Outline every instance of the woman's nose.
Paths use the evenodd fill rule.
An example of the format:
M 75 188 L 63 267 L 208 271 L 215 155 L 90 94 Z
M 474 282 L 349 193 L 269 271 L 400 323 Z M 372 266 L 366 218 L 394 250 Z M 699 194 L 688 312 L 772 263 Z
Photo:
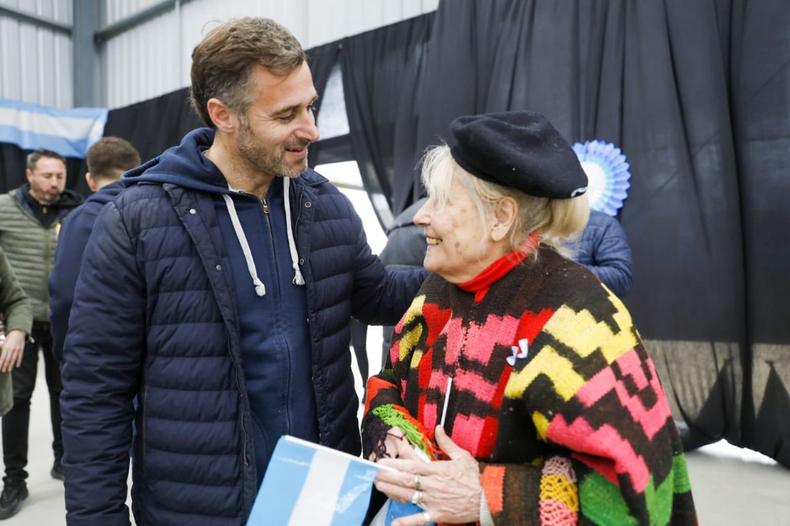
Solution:
M 413 221 L 414 225 L 423 226 L 429 224 L 429 218 L 430 216 L 428 212 L 428 203 L 427 203 L 421 207 L 416 214 Z

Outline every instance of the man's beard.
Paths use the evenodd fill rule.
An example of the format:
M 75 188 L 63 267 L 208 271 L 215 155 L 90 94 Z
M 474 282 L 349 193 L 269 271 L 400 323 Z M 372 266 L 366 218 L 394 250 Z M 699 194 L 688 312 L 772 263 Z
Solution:
M 307 156 L 294 165 L 289 165 L 285 160 L 286 149 L 290 148 L 295 149 L 308 146 L 309 142 L 286 143 L 282 145 L 271 146 L 261 145 L 247 123 L 241 127 L 237 143 L 239 153 L 244 160 L 258 170 L 270 175 L 293 178 L 297 177 L 307 169 Z
M 42 204 L 50 205 L 54 205 L 60 200 L 61 194 L 52 195 L 45 191 L 43 192 L 36 191 L 31 189 L 31 194 L 35 200 Z

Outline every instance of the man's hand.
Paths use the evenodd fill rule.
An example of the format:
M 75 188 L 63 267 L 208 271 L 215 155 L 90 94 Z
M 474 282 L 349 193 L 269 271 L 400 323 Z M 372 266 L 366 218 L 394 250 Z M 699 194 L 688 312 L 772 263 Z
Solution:
M 14 368 L 20 367 L 23 356 L 25 344 L 25 334 L 22 330 L 15 329 L 8 333 L 2 346 L 2 353 L 0 353 L 0 373 L 10 372 Z

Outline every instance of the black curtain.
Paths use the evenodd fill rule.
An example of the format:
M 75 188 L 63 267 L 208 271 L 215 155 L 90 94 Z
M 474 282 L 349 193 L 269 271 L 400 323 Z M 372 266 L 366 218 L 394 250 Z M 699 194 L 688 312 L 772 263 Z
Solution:
M 338 62 L 338 58 L 343 45 L 339 42 L 332 42 L 328 44 L 310 49 L 306 51 L 314 85 L 319 97 L 316 106 L 315 116 L 317 120 L 324 100 L 323 95 L 333 68 Z M 346 136 L 332 140 L 320 140 L 309 147 L 308 165 L 312 168 L 324 162 L 337 162 L 335 151 L 341 143 L 347 143 L 351 140 Z
M 448 138 L 447 124 L 458 115 L 526 108 L 544 113 L 570 142 L 600 139 L 621 147 L 631 163 L 632 185 L 620 218 L 634 251 L 635 285 L 626 302 L 662 375 L 689 448 L 724 438 L 736 444 L 750 446 L 790 466 L 790 396 L 790 319 L 784 306 L 790 283 L 781 273 L 790 260 L 780 225 L 790 224 L 790 208 L 781 204 L 790 183 L 785 171 L 790 159 L 790 72 L 790 3 L 772 0 L 761 3 L 723 0 L 634 2 L 622 0 L 544 2 L 535 0 L 444 0 L 436 14 L 427 62 L 415 102 L 415 149 L 401 148 L 393 165 L 404 167 L 394 177 L 395 214 L 420 194 L 418 170 L 410 170 L 426 146 Z
M 753 409 L 743 427 L 745 444 L 774 458 L 790 468 L 790 312 L 787 306 L 790 290 L 787 270 L 790 263 L 790 247 L 785 240 L 787 227 L 790 223 L 790 209 L 786 197 L 790 192 L 790 49 L 790 3 L 779 0 L 756 2 L 733 0 L 730 13 L 731 29 L 729 41 L 731 104 L 740 197 L 745 269 L 746 332 L 750 353 L 747 365 L 749 370 L 748 405 Z
M 165 149 L 179 144 L 183 136 L 190 131 L 204 125 L 192 109 L 189 102 L 189 88 L 184 88 L 155 98 L 110 111 L 104 134 L 106 136 L 118 136 L 131 142 L 140 153 L 141 158 L 144 162 L 161 154 Z
M 392 219 L 394 178 L 394 154 L 397 118 L 406 119 L 406 128 L 412 122 L 408 120 L 414 109 L 412 105 L 417 87 L 416 81 L 430 36 L 433 18 L 432 13 L 344 39 L 341 60 L 344 92 L 354 156 L 358 164 L 362 179 L 381 224 L 386 229 Z

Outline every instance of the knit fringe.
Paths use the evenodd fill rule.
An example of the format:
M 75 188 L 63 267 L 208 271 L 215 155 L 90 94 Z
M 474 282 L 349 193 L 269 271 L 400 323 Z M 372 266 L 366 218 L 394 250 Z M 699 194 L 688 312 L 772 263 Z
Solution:
M 441 451 L 434 447 L 424 426 L 410 415 L 406 409 L 392 404 L 387 404 L 373 409 L 372 414 L 378 417 L 386 424 L 390 427 L 396 427 L 400 428 L 411 445 L 418 447 L 431 458 L 438 458 Z

